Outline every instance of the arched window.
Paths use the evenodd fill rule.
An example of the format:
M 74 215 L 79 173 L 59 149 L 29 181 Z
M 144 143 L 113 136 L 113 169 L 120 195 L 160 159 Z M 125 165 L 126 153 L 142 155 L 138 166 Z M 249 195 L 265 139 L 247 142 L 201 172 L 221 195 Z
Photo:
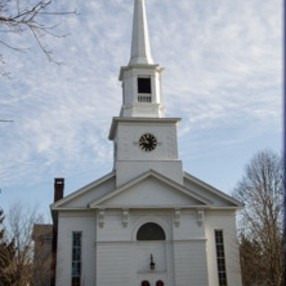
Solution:
M 150 286 L 150 283 L 148 281 L 144 280 L 143 282 L 142 280 L 141 286 Z
M 160 280 L 156 282 L 156 286 L 164 286 L 164 282 Z
M 140 241 L 148 241 L 153 240 L 157 241 L 164 240 L 166 239 L 164 229 L 163 231 L 162 227 L 155 223 L 147 223 L 143 225 L 142 225 L 138 231 L 137 234 L 137 240 Z

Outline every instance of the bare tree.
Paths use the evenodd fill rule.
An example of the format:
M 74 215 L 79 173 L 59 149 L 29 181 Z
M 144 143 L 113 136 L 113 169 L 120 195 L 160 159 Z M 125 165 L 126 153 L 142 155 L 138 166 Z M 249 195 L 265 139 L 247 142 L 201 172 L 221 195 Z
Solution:
M 259 285 L 276 286 L 282 286 L 282 254 L 283 246 L 282 242 L 283 222 L 283 202 L 284 176 L 282 158 L 272 151 L 268 150 L 257 153 L 246 167 L 244 176 L 238 184 L 233 194 L 246 205 L 241 213 L 240 222 L 241 253 L 243 282 L 245 286 Z
M 55 37 L 62 37 L 66 35 L 58 34 L 54 31 L 58 24 L 56 23 L 49 24 L 48 20 L 55 20 L 55 16 L 61 16 L 69 14 L 75 14 L 77 11 L 68 12 L 52 10 L 52 0 L 0 0 L 0 32 L 4 35 L 11 34 L 18 34 L 22 35 L 30 33 L 38 46 L 44 53 L 50 61 L 54 61 L 51 50 L 43 43 L 43 36 L 47 35 Z M 14 42 L 11 43 L 7 37 L 6 40 L 0 39 L 0 45 L 4 48 L 11 49 L 15 51 L 22 52 L 26 51 L 26 48 L 17 46 Z M 2 52 L 0 55 L 0 64 L 4 65 L 5 60 Z M 3 76 L 7 74 L 0 65 L 0 72 Z
M 43 221 L 43 217 L 39 215 L 36 208 L 30 208 L 25 206 L 21 203 L 14 203 L 10 208 L 7 217 L 8 224 L 7 227 L 9 237 L 13 239 L 15 247 L 15 255 L 12 264 L 13 271 L 15 279 L 15 284 L 11 285 L 23 286 L 30 285 L 32 280 L 33 264 L 33 243 L 32 234 L 33 228 L 35 223 L 39 223 Z

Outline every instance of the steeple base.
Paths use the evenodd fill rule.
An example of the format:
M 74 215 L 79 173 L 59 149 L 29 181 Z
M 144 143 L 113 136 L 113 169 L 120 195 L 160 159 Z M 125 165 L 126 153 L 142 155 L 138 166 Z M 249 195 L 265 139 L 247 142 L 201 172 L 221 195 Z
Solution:
M 182 162 L 179 160 L 175 161 L 121 161 L 117 161 L 115 165 L 116 177 L 116 186 L 119 187 L 130 181 L 140 175 L 152 169 L 153 170 L 178 183 L 183 185 L 183 178 L 182 173 L 183 175 Z
M 164 117 L 165 110 L 166 109 L 160 105 L 162 104 L 152 104 L 152 105 L 148 103 L 144 104 L 140 103 L 141 104 L 123 105 L 120 112 L 120 117 L 140 117 L 149 118 L 147 117 L 154 118 L 160 118 Z

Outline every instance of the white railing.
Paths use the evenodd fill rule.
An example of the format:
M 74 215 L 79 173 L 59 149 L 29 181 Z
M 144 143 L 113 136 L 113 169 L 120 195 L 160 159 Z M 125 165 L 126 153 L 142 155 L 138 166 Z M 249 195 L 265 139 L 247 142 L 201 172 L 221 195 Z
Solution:
M 138 95 L 138 102 L 152 103 L 151 102 L 152 100 L 151 95 Z

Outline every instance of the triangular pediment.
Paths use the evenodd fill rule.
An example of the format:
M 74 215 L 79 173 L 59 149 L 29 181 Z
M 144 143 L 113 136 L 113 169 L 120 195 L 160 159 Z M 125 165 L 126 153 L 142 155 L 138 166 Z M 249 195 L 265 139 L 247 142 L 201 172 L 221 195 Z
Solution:
M 117 189 L 113 192 L 89 204 L 91 208 L 103 208 L 101 207 L 110 208 L 158 208 L 191 207 L 200 207 L 207 206 L 209 202 L 200 196 L 192 193 L 184 188 L 185 187 L 175 182 L 152 170 L 147 172 L 131 181 Z

